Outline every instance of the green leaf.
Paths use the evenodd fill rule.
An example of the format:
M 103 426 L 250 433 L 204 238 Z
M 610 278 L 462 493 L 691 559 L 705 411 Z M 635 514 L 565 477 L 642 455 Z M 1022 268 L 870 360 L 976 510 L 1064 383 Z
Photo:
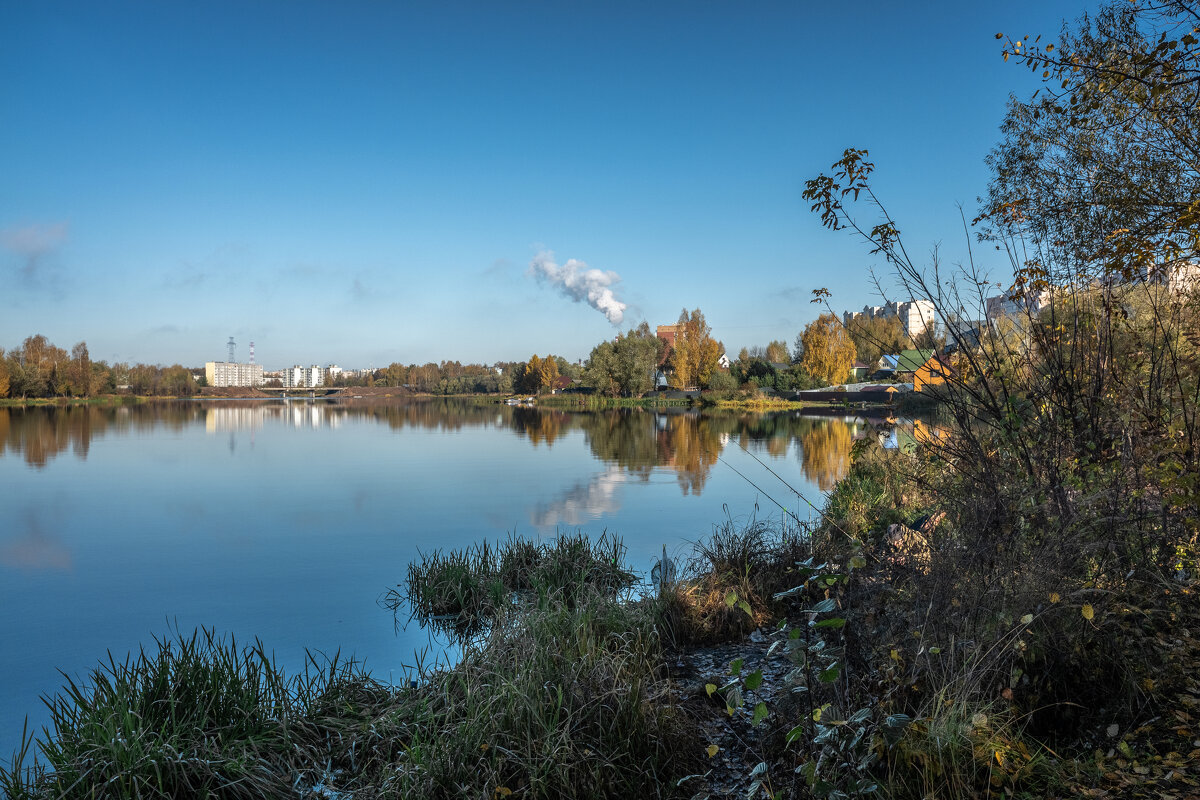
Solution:
M 763 675 L 761 669 L 747 675 L 745 682 L 745 688 L 750 691 L 756 690 L 763 684 Z
M 836 607 L 836 601 L 831 598 L 826 598 L 810 609 L 805 610 L 808 613 L 816 613 L 814 614 L 826 613 L 835 609 Z
M 768 710 L 765 702 L 760 701 L 754 708 L 752 719 L 752 725 L 756 726 L 762 722 L 768 715 Z
M 725 595 L 724 600 L 725 604 L 730 608 L 734 607 L 738 600 L 738 596 L 736 592 L 731 590 Z
M 737 658 L 732 661 L 729 666 L 730 673 L 735 677 L 740 675 L 744 662 L 744 658 Z
M 776 601 L 782 600 L 798 594 L 804 590 L 804 585 L 800 585 L 774 594 L 773 597 Z
M 861 556 L 853 556 L 849 561 L 849 565 L 853 568 L 862 568 L 866 566 L 866 560 Z
M 705 689 L 707 696 L 711 697 L 717 688 L 715 684 L 710 683 L 705 684 Z
M 843 618 L 837 617 L 835 618 L 828 618 L 815 623 L 815 627 L 820 628 L 841 628 L 846 624 L 846 620 Z
M 841 673 L 841 664 L 835 664 L 820 672 L 818 676 L 820 681 L 823 683 L 832 683 L 837 681 Z
M 743 599 L 738 601 L 737 605 L 743 612 L 749 616 L 753 617 L 753 612 L 751 607 L 747 601 Z
M 803 723 L 792 728 L 785 736 L 785 741 L 787 744 L 791 744 L 804 736 L 804 728 Z

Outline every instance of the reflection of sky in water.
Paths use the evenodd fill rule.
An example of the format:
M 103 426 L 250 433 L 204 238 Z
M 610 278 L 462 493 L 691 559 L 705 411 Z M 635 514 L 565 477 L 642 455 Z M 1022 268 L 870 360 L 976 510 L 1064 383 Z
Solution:
M 396 676 L 429 641 L 419 629 L 394 632 L 391 616 L 375 604 L 385 590 L 403 580 L 407 563 L 419 551 L 467 546 L 483 538 L 502 539 L 510 532 L 538 537 L 577 527 L 594 536 L 605 530 L 624 539 L 634 567 L 645 572 L 663 550 L 686 555 L 685 542 L 704 538 L 726 514 L 775 513 L 774 505 L 732 470 L 706 459 L 717 454 L 789 508 L 805 507 L 738 445 L 737 430 L 715 429 L 704 437 L 706 476 L 702 489 L 685 495 L 679 473 L 694 466 L 670 461 L 681 453 L 700 451 L 700 443 L 661 437 L 690 436 L 697 423 L 646 416 L 627 419 L 647 459 L 623 462 L 620 448 L 597 460 L 597 430 L 584 433 L 585 415 L 521 416 L 490 407 L 443 415 L 434 407 L 418 412 L 356 410 L 311 403 L 270 403 L 257 406 L 178 404 L 166 411 L 118 409 L 87 415 L 11 415 L 0 454 L 0 513 L 0 733 L 0 754 L 12 751 L 26 713 L 33 728 L 46 721 L 37 697 L 62 685 L 56 669 L 79 676 L 110 649 L 119 657 L 177 624 L 183 630 L 206 624 L 250 642 L 256 635 L 288 665 L 301 667 L 304 647 L 362 657 L 380 677 Z M 783 454 L 764 445 L 777 431 L 749 448 L 819 506 L 821 493 L 800 472 L 801 440 L 789 437 Z
M 626 472 L 619 467 L 611 466 L 603 472 L 594 475 L 585 483 L 577 483 L 551 502 L 537 505 L 530 513 L 530 522 L 537 527 L 581 526 L 619 510 L 620 502 L 617 492 L 618 488 L 628 480 Z

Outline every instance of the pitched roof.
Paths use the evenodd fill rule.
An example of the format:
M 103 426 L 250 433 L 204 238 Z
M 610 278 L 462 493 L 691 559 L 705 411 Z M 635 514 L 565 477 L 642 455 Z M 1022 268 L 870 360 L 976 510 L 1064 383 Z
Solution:
M 934 354 L 934 350 L 930 349 L 909 349 L 901 352 L 897 361 L 897 365 L 896 370 L 903 372 L 914 372 L 929 360 Z

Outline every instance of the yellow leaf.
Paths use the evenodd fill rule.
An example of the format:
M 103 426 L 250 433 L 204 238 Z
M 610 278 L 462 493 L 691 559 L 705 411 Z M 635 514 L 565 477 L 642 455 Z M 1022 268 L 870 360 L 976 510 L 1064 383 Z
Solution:
M 1056 592 L 1051 592 L 1049 596 L 1050 603 L 1056 603 L 1060 601 L 1060 595 Z
M 995 757 L 998 764 L 1002 767 L 1004 766 L 1004 759 L 1000 751 L 995 751 Z
M 489 744 L 485 743 L 484 743 L 480 745 L 480 750 L 486 752 L 489 748 Z
M 718 745 L 714 744 L 710 744 L 706 749 L 707 754 L 711 758 L 715 756 L 719 750 Z
M 705 688 L 706 693 L 710 698 L 717 689 L 716 685 L 711 683 L 706 683 Z
M 495 788 L 493 795 L 495 798 L 506 797 L 512 795 L 512 790 L 503 786 L 499 786 Z
M 1084 604 L 1081 609 L 1081 613 L 1084 618 L 1089 621 L 1094 618 L 1094 611 L 1093 607 L 1089 604 Z

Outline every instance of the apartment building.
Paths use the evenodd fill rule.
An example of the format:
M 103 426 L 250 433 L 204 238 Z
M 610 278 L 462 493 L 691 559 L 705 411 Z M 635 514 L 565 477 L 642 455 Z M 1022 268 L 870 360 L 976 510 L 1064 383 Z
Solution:
M 205 376 L 208 386 L 215 387 L 248 387 L 261 386 L 264 382 L 264 370 L 262 365 L 245 363 L 221 362 L 205 362 Z

